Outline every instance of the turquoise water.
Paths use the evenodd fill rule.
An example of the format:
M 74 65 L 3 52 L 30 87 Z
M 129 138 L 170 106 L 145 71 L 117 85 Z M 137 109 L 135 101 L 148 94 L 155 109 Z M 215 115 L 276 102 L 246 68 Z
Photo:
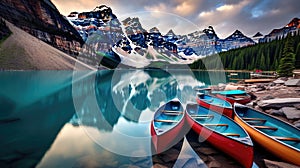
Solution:
M 96 165 L 100 167 L 118 167 L 126 165 L 139 165 L 143 167 L 151 167 L 152 163 L 151 156 L 151 149 L 150 122 L 156 109 L 164 103 L 176 97 L 185 105 L 189 102 L 195 102 L 195 87 L 205 87 L 212 84 L 225 83 L 230 79 L 224 72 L 212 72 L 177 70 L 164 71 L 160 70 L 112 70 L 94 72 L 50 71 L 0 72 L 0 167 L 86 167 Z

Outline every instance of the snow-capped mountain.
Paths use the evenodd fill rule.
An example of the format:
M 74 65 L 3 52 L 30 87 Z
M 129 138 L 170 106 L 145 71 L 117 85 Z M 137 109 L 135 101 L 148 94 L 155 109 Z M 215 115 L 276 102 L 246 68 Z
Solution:
M 300 25 L 300 19 L 298 18 L 293 18 L 288 24 L 283 27 L 278 29 L 274 29 L 268 34 L 259 40 L 259 42 L 269 42 L 274 40 L 277 39 L 283 38 L 287 36 L 289 34 L 287 33 L 292 33 L 293 35 L 299 33 Z
M 239 48 L 251 45 L 254 45 L 255 43 L 252 39 L 244 35 L 241 31 L 237 30 L 235 32 L 223 40 L 222 41 L 222 50 L 225 51 L 223 50 L 227 51 L 231 49 Z
M 238 31 L 235 32 L 230 36 L 225 39 L 220 39 L 217 35 L 212 26 L 210 26 L 202 31 L 196 31 L 186 35 L 177 35 L 171 28 L 164 36 L 159 30 L 159 28 L 154 27 L 147 31 L 137 17 L 129 17 L 121 21 L 114 15 L 110 7 L 102 5 L 89 12 L 82 12 L 84 13 L 72 12 L 67 18 L 74 27 L 75 27 L 82 37 L 86 44 L 82 53 L 79 58 L 87 63 L 97 66 L 100 61 L 107 63 L 107 58 L 109 63 L 114 62 L 118 63 L 120 62 L 126 65 L 140 68 L 147 66 L 154 62 L 164 62 L 172 64 L 184 64 L 191 63 L 199 58 L 223 51 L 255 44 L 255 42 Z

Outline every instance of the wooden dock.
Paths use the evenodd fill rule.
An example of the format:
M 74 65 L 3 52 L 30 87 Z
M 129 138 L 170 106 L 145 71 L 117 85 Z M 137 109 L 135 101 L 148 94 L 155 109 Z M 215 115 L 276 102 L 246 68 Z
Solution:
M 265 78 L 261 78 L 259 79 L 246 79 L 244 80 L 246 84 L 247 83 L 265 83 L 274 81 L 276 79 Z

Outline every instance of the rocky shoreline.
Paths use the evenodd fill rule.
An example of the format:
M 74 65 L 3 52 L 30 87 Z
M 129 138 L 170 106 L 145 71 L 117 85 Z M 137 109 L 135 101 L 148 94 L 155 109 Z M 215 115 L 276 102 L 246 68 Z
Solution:
M 293 125 L 298 128 L 300 128 L 300 79 L 284 78 L 278 78 L 272 82 L 266 83 L 262 83 L 246 84 L 243 82 L 224 84 L 220 84 L 217 86 L 212 86 L 211 89 L 216 90 L 221 90 L 240 89 L 244 90 L 251 95 L 252 101 L 246 105 L 274 116 Z M 243 166 L 240 165 L 230 157 L 223 153 L 206 142 L 200 143 L 198 141 L 198 135 L 191 130 L 187 136 L 187 138 L 192 148 L 209 168 L 215 167 L 236 168 Z M 258 167 L 275 168 L 294 168 L 299 167 L 291 164 L 286 163 L 263 149 L 258 144 L 254 143 L 254 161 Z M 152 156 L 155 158 L 153 161 L 154 168 L 163 168 L 168 167 L 176 162 L 177 157 L 172 157 L 175 150 L 178 153 L 178 147 L 174 147 L 162 155 Z M 166 156 L 173 159 L 164 159 Z

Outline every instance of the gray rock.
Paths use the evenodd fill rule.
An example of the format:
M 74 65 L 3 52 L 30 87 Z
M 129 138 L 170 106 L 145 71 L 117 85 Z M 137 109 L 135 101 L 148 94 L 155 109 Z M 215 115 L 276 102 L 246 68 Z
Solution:
M 168 168 L 166 166 L 159 164 L 154 164 L 152 168 Z
M 291 107 L 284 107 L 281 109 L 288 119 L 300 119 L 300 110 L 295 109 L 297 108 Z
M 172 148 L 170 149 L 165 153 L 163 154 L 162 155 L 161 159 L 166 163 L 172 161 L 176 161 L 178 157 L 179 153 L 179 151 L 175 149 Z
M 284 114 L 282 110 L 281 109 L 279 110 L 271 109 L 269 114 L 277 116 L 283 116 Z
M 221 165 L 218 161 L 214 160 L 215 161 L 211 161 L 208 165 L 207 164 L 208 168 L 217 168 L 221 167 Z
M 206 155 L 211 155 L 219 153 L 218 152 L 212 148 L 206 147 L 202 147 L 204 148 L 199 148 L 198 147 L 197 152 L 199 152 Z
M 294 104 L 294 107 L 299 110 L 300 110 L 300 104 Z
M 284 80 L 278 79 L 274 81 L 273 82 L 273 83 L 278 84 L 284 84 L 286 82 Z
M 264 96 L 260 99 L 263 100 L 267 100 L 274 99 L 274 97 L 270 95 L 266 95 L 268 96 Z
M 298 128 L 300 129 L 300 122 L 296 122 L 298 123 L 294 123 L 293 125 Z
M 284 83 L 286 84 L 284 85 L 289 86 L 300 86 L 300 79 L 290 79 Z
M 262 100 L 258 102 L 258 106 L 264 109 L 265 108 L 270 108 L 279 109 L 283 107 L 293 107 L 294 104 L 299 104 L 300 102 L 300 98 L 275 98 L 277 99 L 263 100 Z
M 277 79 L 280 80 L 287 81 L 289 79 L 286 77 L 281 77 Z
M 299 168 L 298 166 L 287 163 L 282 162 L 272 161 L 265 159 L 264 160 L 265 166 L 268 168 Z

